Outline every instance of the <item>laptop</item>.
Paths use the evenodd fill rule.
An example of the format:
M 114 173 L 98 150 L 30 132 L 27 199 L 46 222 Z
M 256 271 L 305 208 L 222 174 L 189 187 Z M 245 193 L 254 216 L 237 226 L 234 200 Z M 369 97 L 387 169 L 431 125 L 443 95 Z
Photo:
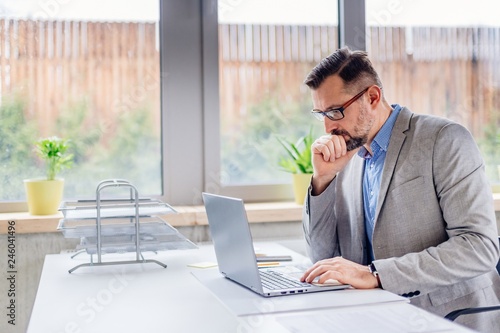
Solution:
M 208 218 L 209 227 L 214 247 L 220 273 L 225 277 L 265 297 L 299 294 L 322 291 L 345 289 L 351 286 L 338 283 L 319 285 L 300 282 L 299 278 L 304 270 L 297 267 L 287 266 L 272 268 L 259 268 L 245 209 L 242 199 L 227 197 L 203 192 L 202 194 Z

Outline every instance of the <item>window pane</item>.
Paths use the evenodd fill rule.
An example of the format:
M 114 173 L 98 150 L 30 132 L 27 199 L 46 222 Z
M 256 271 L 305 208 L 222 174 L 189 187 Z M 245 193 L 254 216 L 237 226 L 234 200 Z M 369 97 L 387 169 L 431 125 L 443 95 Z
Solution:
M 0 13 L 0 145 L 0 200 L 24 200 L 23 179 L 44 176 L 44 164 L 34 155 L 33 144 L 38 138 L 57 135 L 71 140 L 75 161 L 73 168 L 62 172 L 60 176 L 65 178 L 65 198 L 94 197 L 96 184 L 103 179 L 114 178 L 127 179 L 138 187 L 141 194 L 161 194 L 160 88 L 158 32 L 159 5 L 157 0 L 100 1 L 76 0 L 70 2 L 10 1 L 2 1 Z
M 277 0 L 227 1 L 219 0 L 219 44 L 221 155 L 221 185 L 265 184 L 288 183 L 292 181 L 290 175 L 280 170 L 278 164 L 279 157 L 284 155 L 284 151 L 277 141 L 276 136 L 281 136 L 294 141 L 308 132 L 311 127 L 316 135 L 323 133 L 323 125 L 312 117 L 309 111 L 312 107 L 309 89 L 302 83 L 306 75 L 319 60 L 337 48 L 337 2 L 329 0 Z
M 414 112 L 432 114 L 447 117 L 467 127 L 473 134 L 483 153 L 488 175 L 492 183 L 499 183 L 498 165 L 500 165 L 500 24 L 496 14 L 500 9 L 500 3 L 495 0 L 461 1 L 432 1 L 428 0 L 414 1 L 366 0 L 367 48 L 384 84 L 384 91 L 390 103 L 397 103 L 408 106 Z

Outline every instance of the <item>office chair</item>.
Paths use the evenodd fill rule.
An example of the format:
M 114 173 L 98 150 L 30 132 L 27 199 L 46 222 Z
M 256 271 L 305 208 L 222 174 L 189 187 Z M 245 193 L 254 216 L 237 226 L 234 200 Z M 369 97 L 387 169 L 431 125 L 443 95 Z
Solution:
M 500 310 L 500 305 L 495 305 L 497 306 L 489 306 L 483 307 L 469 308 L 459 309 L 451 312 L 447 314 L 444 318 L 453 321 L 458 317 L 462 315 L 480 313 Z M 497 264 L 496 268 L 499 274 L 500 274 L 500 259 Z M 500 236 L 499 238 L 499 243 L 500 241 Z

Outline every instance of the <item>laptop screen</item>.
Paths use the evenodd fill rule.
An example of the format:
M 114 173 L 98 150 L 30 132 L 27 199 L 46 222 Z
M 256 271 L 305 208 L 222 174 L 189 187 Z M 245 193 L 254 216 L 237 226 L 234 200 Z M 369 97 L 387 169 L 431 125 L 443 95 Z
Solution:
M 208 219 L 210 231 L 217 259 L 220 272 L 228 278 L 256 291 L 262 292 L 262 288 L 260 280 L 252 238 L 243 201 L 240 199 L 227 197 L 206 193 L 202 193 Z

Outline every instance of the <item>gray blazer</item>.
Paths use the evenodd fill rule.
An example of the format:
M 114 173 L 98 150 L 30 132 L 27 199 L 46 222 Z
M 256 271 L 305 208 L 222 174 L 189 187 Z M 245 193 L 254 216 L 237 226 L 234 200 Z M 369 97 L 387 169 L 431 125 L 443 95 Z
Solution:
M 415 114 L 404 107 L 398 116 L 392 132 L 382 175 L 373 237 L 374 263 L 378 271 L 384 289 L 409 298 L 411 303 L 443 316 L 453 310 L 466 307 L 500 303 L 500 279 L 495 269 L 499 256 L 499 246 L 491 191 L 485 176 L 483 160 L 472 136 L 464 127 L 443 118 Z M 362 187 L 363 159 L 355 155 L 343 171 L 339 173 L 326 190 L 318 196 L 311 196 L 309 192 L 304 208 L 303 226 L 310 256 L 313 262 L 321 259 L 340 256 L 361 264 L 368 264 L 364 219 Z M 496 317 L 493 328 L 477 326 L 494 319 L 479 319 L 474 316 L 463 316 L 465 325 L 491 332 L 499 331 L 500 316 Z

